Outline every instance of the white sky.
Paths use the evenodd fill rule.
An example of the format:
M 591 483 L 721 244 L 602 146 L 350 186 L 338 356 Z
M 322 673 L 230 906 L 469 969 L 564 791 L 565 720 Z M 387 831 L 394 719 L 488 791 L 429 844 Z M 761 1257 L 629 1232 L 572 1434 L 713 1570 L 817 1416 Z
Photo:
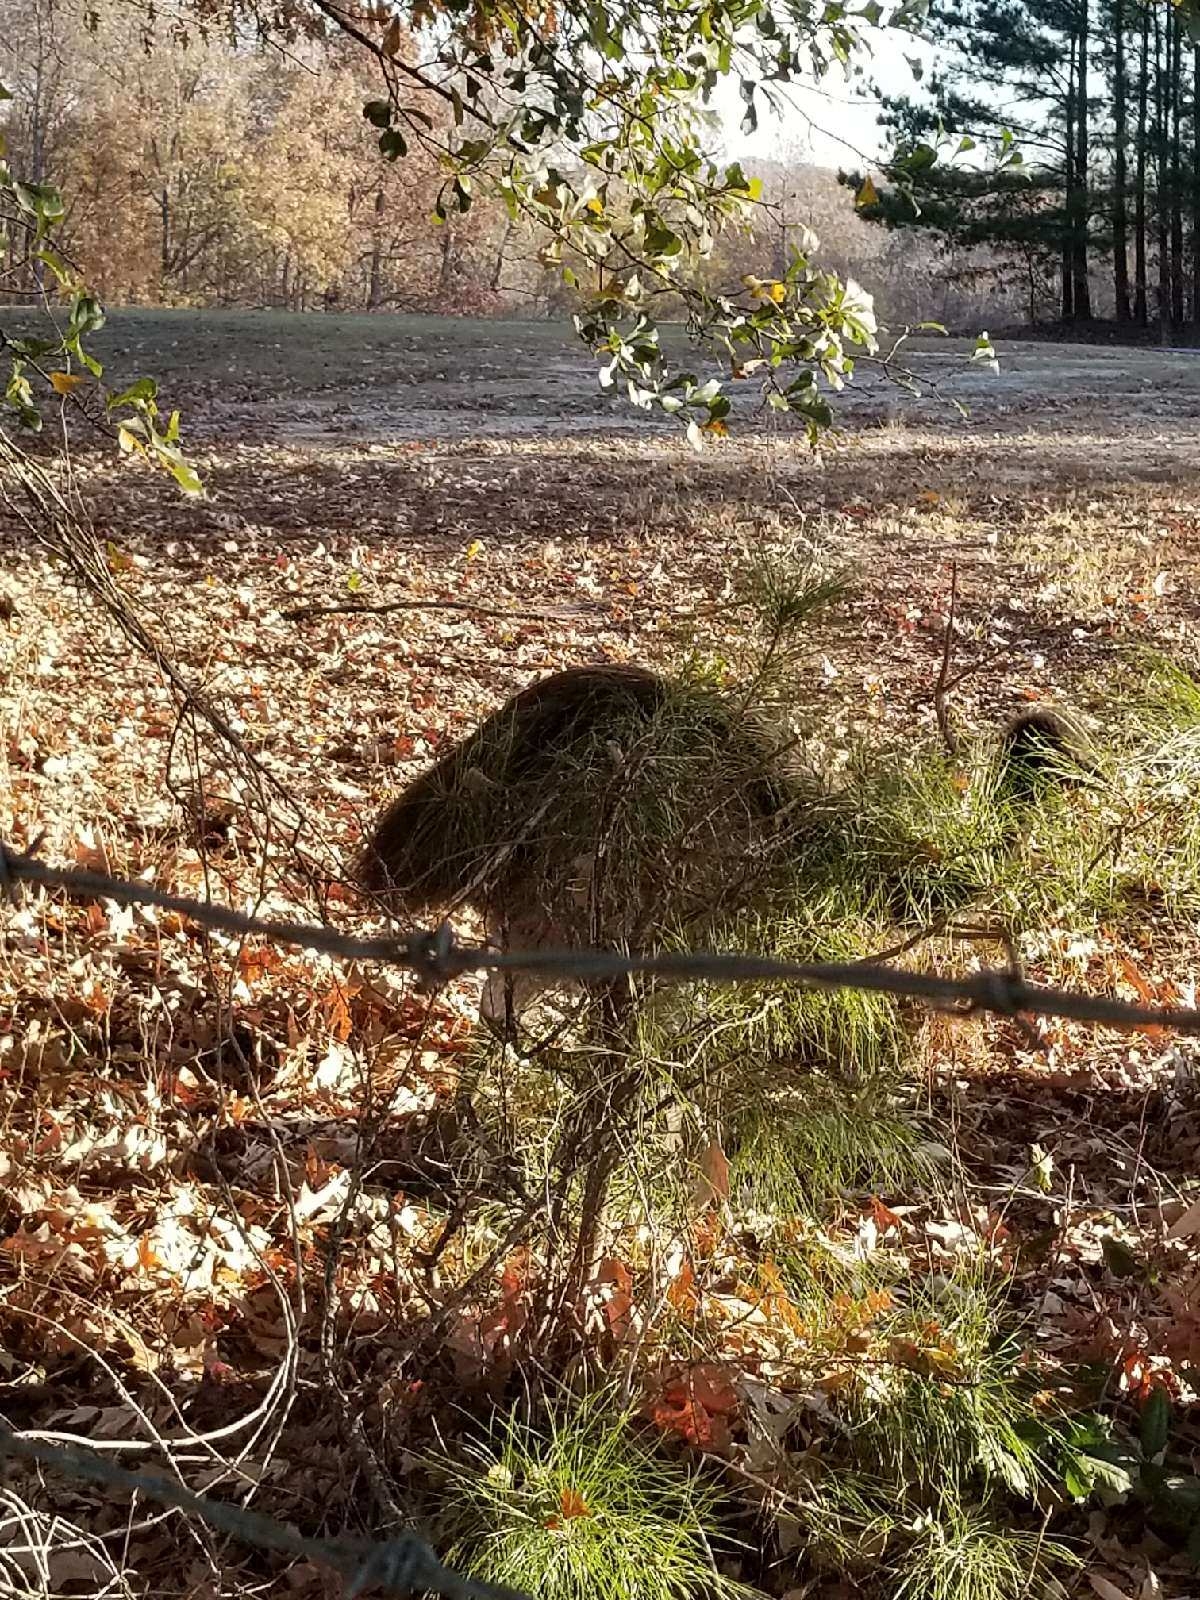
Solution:
M 712 100 L 727 130 L 726 152 L 733 158 L 770 159 L 789 154 L 825 167 L 868 167 L 883 151 L 886 131 L 877 128 L 878 105 L 871 91 L 872 81 L 885 93 L 912 92 L 915 83 L 905 55 L 930 61 L 930 50 L 910 34 L 892 30 L 866 30 L 873 46 L 868 78 L 848 81 L 840 68 L 834 66 L 820 83 L 796 83 L 774 86 L 790 102 L 785 116 L 776 119 L 759 100 L 759 128 L 749 138 L 740 131 L 742 108 L 736 84 L 727 80 L 720 84 Z

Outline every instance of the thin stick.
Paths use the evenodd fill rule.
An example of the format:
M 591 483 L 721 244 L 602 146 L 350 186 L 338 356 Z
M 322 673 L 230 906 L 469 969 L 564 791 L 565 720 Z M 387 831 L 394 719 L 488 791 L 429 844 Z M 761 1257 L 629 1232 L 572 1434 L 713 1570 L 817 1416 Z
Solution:
M 947 703 L 948 682 L 953 650 L 957 589 L 957 560 L 953 559 L 951 566 L 951 585 L 948 612 L 944 633 L 943 647 L 939 674 L 934 696 L 934 706 L 939 730 L 948 753 L 953 757 L 958 751 L 958 740 L 951 725 Z
M 506 609 L 469 601 L 425 600 L 408 600 L 378 603 L 351 602 L 331 605 L 315 605 L 292 608 L 282 613 L 284 620 L 301 620 L 330 615 L 383 615 L 407 611 L 434 611 L 457 612 L 515 621 L 562 622 L 585 614 L 585 608 L 580 607 L 551 611 L 532 610 L 528 611 Z

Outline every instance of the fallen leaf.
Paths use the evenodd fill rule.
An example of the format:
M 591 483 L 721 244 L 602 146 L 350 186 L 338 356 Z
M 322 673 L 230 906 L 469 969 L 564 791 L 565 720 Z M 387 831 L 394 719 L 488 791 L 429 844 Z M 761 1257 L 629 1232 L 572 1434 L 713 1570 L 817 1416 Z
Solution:
M 695 1191 L 695 1203 L 701 1210 L 710 1204 L 727 1201 L 730 1193 L 730 1169 L 728 1159 L 717 1140 L 711 1140 L 705 1148 L 698 1161 L 698 1176 Z
M 1094 1592 L 1102 1600 L 1133 1600 L 1130 1595 L 1101 1574 L 1092 1572 L 1088 1574 L 1089 1582 Z

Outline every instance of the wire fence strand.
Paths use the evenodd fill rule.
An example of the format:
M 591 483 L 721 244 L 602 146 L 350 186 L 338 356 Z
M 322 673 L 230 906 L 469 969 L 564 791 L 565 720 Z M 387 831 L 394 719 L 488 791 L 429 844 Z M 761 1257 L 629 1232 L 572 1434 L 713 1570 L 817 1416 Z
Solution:
M 1018 967 L 991 968 L 957 979 L 873 962 L 795 963 L 745 952 L 664 951 L 640 953 L 581 948 L 501 950 L 458 942 L 448 924 L 387 937 L 355 937 L 321 925 L 255 916 L 94 871 L 56 867 L 0 844 L 0 869 L 11 891 L 21 881 L 63 891 L 72 897 L 146 906 L 171 912 L 210 929 L 306 949 L 354 962 L 372 962 L 410 969 L 426 984 L 437 985 L 471 972 L 508 971 L 588 983 L 638 976 L 717 984 L 788 983 L 824 990 L 850 989 L 915 1000 L 943 1009 L 1017 1017 L 1043 1016 L 1122 1029 L 1151 1029 L 1200 1036 L 1200 1009 L 1147 1006 L 1027 982 Z
M 19 1435 L 0 1423 L 0 1454 L 22 1459 L 75 1480 L 127 1490 L 197 1517 L 214 1529 L 258 1548 L 333 1568 L 349 1580 L 348 1600 L 372 1588 L 397 1593 L 432 1593 L 450 1600 L 530 1600 L 522 1592 L 472 1579 L 445 1567 L 427 1542 L 409 1531 L 383 1542 L 349 1537 L 329 1539 L 308 1538 L 273 1518 L 238 1505 L 201 1496 L 159 1473 L 129 1471 L 90 1451 L 51 1445 Z

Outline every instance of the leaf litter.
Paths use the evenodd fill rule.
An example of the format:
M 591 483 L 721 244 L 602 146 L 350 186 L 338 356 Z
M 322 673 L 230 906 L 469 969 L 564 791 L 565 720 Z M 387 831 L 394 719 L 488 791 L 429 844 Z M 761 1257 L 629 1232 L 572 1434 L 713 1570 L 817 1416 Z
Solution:
M 1107 670 L 1135 639 L 1196 665 L 1200 495 L 1152 453 L 1088 480 L 1078 437 L 1057 440 L 1073 470 L 1054 476 L 1046 420 L 1009 416 L 1000 435 L 959 425 L 864 428 L 816 459 L 787 435 L 735 436 L 697 457 L 674 442 L 625 436 L 296 442 L 285 416 L 308 403 L 299 384 L 274 405 L 275 437 L 239 443 L 218 429 L 199 454 L 211 498 L 200 506 L 166 498 L 135 465 L 84 453 L 78 472 L 114 571 L 182 670 L 217 701 L 247 748 L 282 785 L 338 860 L 387 796 L 523 682 L 577 661 L 673 662 L 694 647 L 717 657 L 736 622 L 734 578 L 769 548 L 815 547 L 855 561 L 860 583 L 842 615 L 822 625 L 809 693 L 827 708 L 831 760 L 863 731 L 927 732 L 956 563 L 955 714 L 985 728 L 1016 705 L 1059 698 L 1104 715 Z M 214 1439 L 212 1492 L 254 1480 L 259 1506 L 321 1532 L 356 1525 L 363 1511 L 322 1378 L 319 1344 L 324 1252 L 335 1228 L 349 1236 L 329 1284 L 348 1382 L 401 1473 L 411 1445 L 456 1403 L 457 1386 L 490 1383 L 531 1316 L 537 1240 L 510 1252 L 450 1320 L 439 1366 L 416 1374 L 404 1365 L 409 1334 L 488 1240 L 456 1241 L 431 1269 L 454 1185 L 456 1092 L 472 1047 L 476 995 L 467 981 L 430 998 L 395 975 L 348 972 L 317 955 L 240 943 L 143 908 L 61 904 L 42 895 L 10 908 L 0 980 L 1 1365 L 9 1421 L 91 1440 Z M 925 1112 L 952 1145 L 959 1180 L 949 1196 L 851 1195 L 836 1217 L 787 1224 L 837 1262 L 947 1271 L 983 1255 L 1011 1280 L 1009 1298 L 1033 1317 L 1028 1347 L 1048 1389 L 1081 1362 L 1104 1367 L 1110 1404 L 1131 1426 L 1156 1390 L 1172 1396 L 1178 1450 L 1195 1453 L 1200 1327 L 1200 1115 L 1188 1042 L 1040 1023 L 1036 1046 L 1011 1023 L 931 1018 L 924 1031 Z M 4 573 L 4 835 L 53 858 L 265 910 L 312 910 L 283 830 L 265 839 L 238 770 L 205 763 L 182 788 L 188 730 L 170 691 L 48 559 L 6 529 L 21 558 Z M 588 1289 L 592 1335 L 609 1353 L 642 1351 L 646 1416 L 664 1433 L 780 1491 L 798 1446 L 819 1451 L 843 1388 L 880 1349 L 911 1371 L 954 1373 L 952 1339 L 889 1334 L 890 1290 L 845 1291 L 819 1327 L 772 1262 L 753 1258 L 730 1219 L 729 1160 L 714 1138 L 697 1171 L 691 1234 L 651 1274 L 629 1238 L 600 1264 Z M 1146 921 L 1080 943 L 1069 926 L 1041 931 L 1042 953 L 1079 983 L 1158 1003 L 1192 1003 L 1200 933 Z M 1101 1564 L 1089 1576 L 1094 1593 L 1189 1593 L 1180 1556 L 1119 1504 L 1074 1521 Z M 146 1518 L 129 1533 L 124 1564 L 145 1584 L 229 1593 L 263 1575 L 254 1552 L 193 1553 L 169 1525 Z M 70 1500 L 88 1536 L 113 1526 L 114 1505 L 81 1489 Z M 295 608 L 400 602 L 413 610 L 286 618 Z M 366 915 L 335 882 L 325 903 L 336 920 Z M 368 1115 L 379 1122 L 366 1174 L 352 1183 Z M 97 1582 L 90 1546 L 60 1584 Z M 298 1566 L 288 1587 L 317 1593 L 322 1578 Z M 808 1592 L 858 1593 L 845 1574 Z M 432 609 L 453 601 L 511 615 Z

